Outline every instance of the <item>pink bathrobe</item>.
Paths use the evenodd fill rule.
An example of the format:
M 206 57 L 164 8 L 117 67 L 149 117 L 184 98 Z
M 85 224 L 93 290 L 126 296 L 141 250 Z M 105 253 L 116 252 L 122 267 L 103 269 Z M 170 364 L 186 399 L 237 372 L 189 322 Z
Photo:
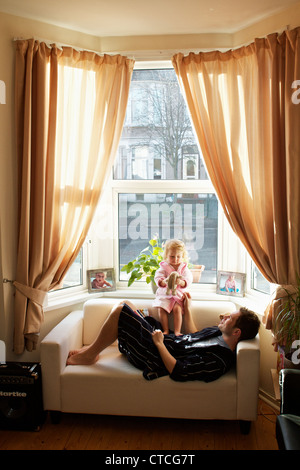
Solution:
M 166 293 L 167 287 L 160 287 L 158 283 L 160 279 L 164 280 L 175 270 L 167 261 L 161 261 L 160 266 L 156 272 L 154 280 L 158 288 L 156 292 L 156 297 L 153 304 L 154 307 L 160 307 L 169 313 L 171 312 L 176 302 L 183 308 L 183 294 L 192 282 L 193 280 L 192 274 L 188 267 L 187 268 L 187 263 L 181 263 L 177 270 L 178 274 L 182 275 L 182 279 L 186 282 L 186 287 L 177 286 L 177 295 L 173 296 L 171 292 L 168 296 Z

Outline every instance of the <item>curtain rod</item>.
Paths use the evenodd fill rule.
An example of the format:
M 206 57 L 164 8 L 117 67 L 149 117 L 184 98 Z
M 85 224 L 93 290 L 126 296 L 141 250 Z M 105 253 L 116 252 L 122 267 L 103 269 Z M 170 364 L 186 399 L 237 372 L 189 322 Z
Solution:
M 106 54 L 117 55 L 122 54 L 119 52 L 113 52 L 109 53 L 105 52 L 101 52 L 89 49 L 64 43 L 58 41 L 40 38 L 41 37 L 32 36 L 30 39 L 41 42 L 41 43 L 45 43 L 47 47 L 51 48 L 51 46 L 55 45 L 58 49 L 62 49 L 64 47 L 69 47 L 79 52 L 83 52 L 85 51 L 89 52 L 102 56 Z M 20 41 L 28 40 L 28 38 L 20 37 L 14 37 L 13 41 L 16 42 L 14 41 L 22 40 Z
M 29 38 L 46 44 L 46 46 L 50 48 L 54 43 L 60 50 L 64 47 L 69 47 L 74 49 L 78 51 L 85 51 L 89 52 L 94 53 L 100 56 L 107 55 L 121 55 L 125 56 L 130 59 L 141 62 L 145 62 L 152 61 L 150 62 L 161 61 L 171 61 L 173 56 L 178 53 L 188 54 L 188 53 L 192 52 L 196 53 L 210 51 L 214 50 L 214 48 L 194 48 L 184 49 L 176 48 L 178 49 L 152 50 L 141 50 L 119 51 L 101 52 L 93 50 L 59 42 L 41 38 L 33 36 L 34 37 Z M 19 37 L 15 37 L 13 40 L 14 42 L 20 40 L 28 40 L 28 38 Z M 224 48 L 218 48 L 219 52 L 224 52 L 231 48 L 228 47 Z
M 181 51 L 176 50 L 157 50 L 135 51 L 119 51 L 101 52 L 68 44 L 41 38 L 40 37 L 32 36 L 30 39 L 41 42 L 41 43 L 45 43 L 47 47 L 51 48 L 55 44 L 60 50 L 64 47 L 69 47 L 74 49 L 79 52 L 84 51 L 94 53 L 100 56 L 109 55 L 121 55 L 125 56 L 130 59 L 144 62 L 151 61 L 171 61 L 173 55 Z M 13 42 L 20 40 L 22 41 L 28 40 L 28 38 L 20 37 L 14 37 Z M 188 52 L 191 52 L 190 49 Z M 183 52 L 187 53 L 187 51 Z
M 171 61 L 173 56 L 178 53 L 188 54 L 192 52 L 196 53 L 213 51 L 217 48 L 196 48 L 184 49 L 154 50 L 121 51 L 101 52 L 72 45 L 33 36 L 31 39 L 44 43 L 50 48 L 54 43 L 60 50 L 64 47 L 70 47 L 80 52 L 83 51 L 94 53 L 100 56 L 109 55 L 121 55 L 133 60 L 145 62 L 150 61 Z M 216 49 L 219 51 L 224 52 L 237 49 L 241 47 L 245 47 L 255 41 L 255 38 L 244 43 L 233 47 L 220 47 Z M 285 30 L 290 31 L 290 26 L 289 24 L 276 31 L 280 36 Z M 29 38 L 15 37 L 13 41 L 22 40 L 26 40 Z

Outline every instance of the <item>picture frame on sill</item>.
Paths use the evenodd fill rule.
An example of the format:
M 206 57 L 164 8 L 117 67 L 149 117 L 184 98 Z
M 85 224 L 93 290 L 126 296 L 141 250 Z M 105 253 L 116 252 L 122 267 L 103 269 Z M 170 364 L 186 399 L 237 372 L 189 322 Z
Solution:
M 116 289 L 115 273 L 113 268 L 100 268 L 96 269 L 87 271 L 88 281 L 88 291 L 91 293 L 100 292 L 115 291 Z
M 218 271 L 217 280 L 217 286 L 216 293 L 224 295 L 242 297 L 245 295 L 245 284 L 246 274 L 228 271 Z

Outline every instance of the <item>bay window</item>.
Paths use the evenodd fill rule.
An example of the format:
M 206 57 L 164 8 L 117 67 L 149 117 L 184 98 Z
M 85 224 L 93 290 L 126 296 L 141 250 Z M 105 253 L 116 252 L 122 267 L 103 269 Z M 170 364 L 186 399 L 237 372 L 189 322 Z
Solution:
M 114 267 L 118 288 L 127 288 L 127 276 L 122 267 L 137 256 L 141 250 L 148 246 L 148 241 L 155 236 L 162 242 L 169 238 L 178 238 L 184 241 L 188 252 L 190 265 L 206 265 L 199 284 L 195 288 L 215 293 L 218 270 L 246 272 L 249 278 L 248 287 L 269 294 L 269 284 L 261 275 L 255 267 L 248 268 L 249 264 L 245 250 L 231 229 L 218 202 L 214 189 L 208 177 L 200 149 L 195 137 L 186 104 L 180 91 L 174 68 L 136 68 L 133 73 L 125 121 L 114 167 L 101 199 L 87 238 L 82 250 L 83 254 L 70 271 L 71 280 L 67 279 L 66 283 L 72 286 L 72 275 L 81 279 L 82 287 L 86 286 L 86 270 L 104 267 Z M 142 281 L 138 281 L 139 287 L 146 286 Z

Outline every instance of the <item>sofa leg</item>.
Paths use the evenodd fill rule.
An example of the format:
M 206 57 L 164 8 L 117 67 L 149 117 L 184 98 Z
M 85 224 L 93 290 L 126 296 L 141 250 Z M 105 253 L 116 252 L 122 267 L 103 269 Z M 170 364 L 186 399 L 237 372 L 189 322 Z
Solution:
M 50 411 L 50 417 L 52 424 L 59 424 L 61 420 L 61 415 L 63 414 L 59 411 Z
M 241 433 L 245 435 L 249 434 L 251 427 L 251 421 L 247 421 L 241 420 L 239 421 L 240 425 L 240 429 Z

